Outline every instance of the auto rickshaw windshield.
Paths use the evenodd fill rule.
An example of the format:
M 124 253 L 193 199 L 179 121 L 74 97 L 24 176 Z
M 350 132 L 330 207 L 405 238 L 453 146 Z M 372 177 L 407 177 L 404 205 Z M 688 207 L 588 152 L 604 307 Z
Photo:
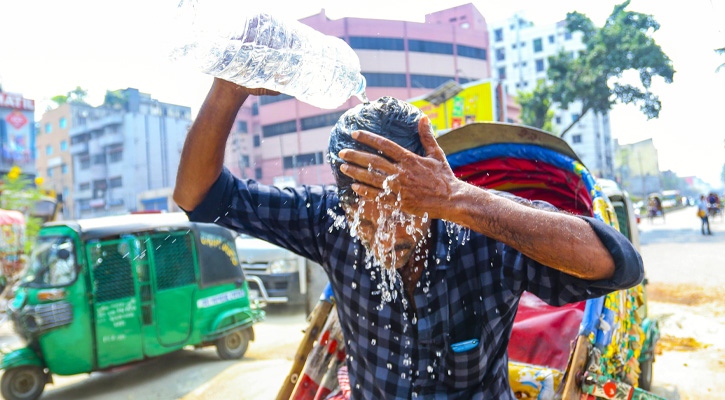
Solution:
M 70 237 L 56 237 L 39 237 L 30 258 L 28 267 L 21 281 L 21 285 L 26 286 L 54 287 L 67 285 L 73 283 L 76 278 L 76 265 L 73 241 Z

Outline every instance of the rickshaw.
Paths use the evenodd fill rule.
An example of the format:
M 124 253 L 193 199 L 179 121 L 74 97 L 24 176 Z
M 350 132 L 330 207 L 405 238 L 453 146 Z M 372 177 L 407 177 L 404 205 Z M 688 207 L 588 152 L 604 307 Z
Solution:
M 654 349 L 659 336 L 657 322 L 647 318 L 643 285 L 631 289 L 615 292 L 600 298 L 561 307 L 549 306 L 530 293 L 524 293 L 520 301 L 508 348 L 510 384 L 517 399 L 660 399 L 647 391 L 651 384 Z M 546 132 L 527 127 L 500 123 L 472 123 L 445 133 L 437 139 L 458 178 L 481 187 L 506 192 L 531 200 L 543 200 L 568 213 L 594 217 L 619 229 L 618 213 L 593 177 L 565 141 Z M 296 356 L 293 366 L 276 399 L 323 399 L 324 369 L 328 364 L 320 364 L 318 355 L 330 340 L 326 333 L 330 331 L 324 321 L 333 299 L 323 298 L 311 317 L 311 322 Z M 628 222 L 630 241 L 636 228 L 629 215 L 632 211 L 630 202 L 621 212 Z M 321 386 L 315 395 L 315 385 Z
M 250 306 L 248 288 L 236 251 L 233 232 L 215 225 L 189 222 L 183 213 L 133 215 L 48 223 L 41 228 L 38 239 L 8 312 L 18 334 L 27 345 L 3 355 L 0 368 L 5 370 L 0 383 L 2 395 L 9 400 L 38 398 L 53 375 L 71 375 L 96 371 L 107 371 L 192 346 L 197 348 L 214 345 L 221 359 L 241 359 L 254 337 L 253 324 L 264 319 L 264 313 Z

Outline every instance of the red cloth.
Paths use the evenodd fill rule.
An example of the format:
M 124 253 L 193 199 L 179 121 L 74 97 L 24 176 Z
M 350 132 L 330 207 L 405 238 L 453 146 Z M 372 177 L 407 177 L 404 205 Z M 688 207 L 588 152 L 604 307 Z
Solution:
M 460 179 L 480 187 L 505 191 L 530 200 L 541 200 L 546 201 L 560 209 L 576 214 L 591 216 L 592 203 L 591 198 L 581 178 L 572 172 L 567 171 L 546 163 L 531 160 L 511 158 L 493 158 L 455 168 L 454 172 Z
M 563 371 L 566 367 L 572 344 L 577 335 L 579 326 L 583 318 L 585 302 L 581 302 L 559 307 L 549 306 L 533 294 L 526 292 L 522 295 L 514 323 L 508 348 L 509 358 L 514 361 L 553 368 Z

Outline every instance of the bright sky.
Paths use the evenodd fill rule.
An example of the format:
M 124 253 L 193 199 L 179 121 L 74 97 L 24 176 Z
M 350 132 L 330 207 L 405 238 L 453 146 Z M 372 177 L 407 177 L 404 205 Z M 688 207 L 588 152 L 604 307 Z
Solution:
M 107 89 L 135 87 L 162 101 L 191 106 L 195 114 L 212 82 L 209 77 L 187 72 L 167 60 L 158 42 L 164 31 L 164 17 L 170 15 L 178 0 L 135 0 L 115 1 L 69 0 L 25 0 L 0 2 L 0 80 L 5 91 L 19 93 L 36 101 L 36 119 L 40 118 L 53 96 L 64 93 L 79 85 L 88 90 L 90 104 L 100 104 Z M 629 10 L 653 14 L 662 27 L 655 35 L 656 40 L 673 61 L 676 72 L 673 85 L 655 81 L 653 91 L 660 96 L 663 106 L 659 119 L 648 122 L 635 106 L 616 106 L 611 115 L 612 135 L 624 144 L 652 137 L 659 152 L 661 170 L 672 169 L 681 176 L 696 175 L 714 185 L 718 185 L 725 158 L 725 68 L 715 74 L 716 67 L 725 62 L 725 56 L 717 56 L 713 49 L 725 46 L 725 0 L 693 0 L 686 2 L 651 0 L 633 0 Z M 423 22 L 425 14 L 462 4 L 467 1 L 399 0 L 369 0 L 352 2 L 335 0 L 280 1 L 268 0 L 269 10 L 278 15 L 299 18 L 314 14 L 324 7 L 329 18 L 354 17 L 396 19 Z M 617 2 L 609 0 L 603 1 L 551 0 L 544 3 L 538 0 L 480 0 L 472 1 L 489 22 L 502 20 L 519 11 L 539 26 L 564 19 L 567 12 L 576 10 L 589 16 L 600 27 Z

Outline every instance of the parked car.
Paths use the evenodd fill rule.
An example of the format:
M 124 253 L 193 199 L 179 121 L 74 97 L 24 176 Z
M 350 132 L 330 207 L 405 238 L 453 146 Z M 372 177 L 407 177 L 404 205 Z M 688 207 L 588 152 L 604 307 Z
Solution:
M 0 368 L 5 370 L 0 385 L 3 397 L 9 400 L 38 398 L 54 375 L 70 375 L 107 370 L 179 350 L 190 345 L 197 347 L 215 345 L 221 359 L 240 359 L 254 338 L 253 324 L 264 319 L 264 312 L 250 307 L 247 284 L 235 249 L 233 231 L 215 225 L 189 222 L 183 213 L 134 215 L 48 223 L 41 230 L 26 271 L 8 308 L 8 313 L 26 346 L 3 355 Z
M 246 276 L 251 283 L 250 296 L 260 298 L 270 303 L 304 306 L 307 313 L 311 312 L 328 282 L 328 278 L 320 265 L 294 253 L 265 241 L 246 235 L 241 235 L 236 238 L 236 246 Z

